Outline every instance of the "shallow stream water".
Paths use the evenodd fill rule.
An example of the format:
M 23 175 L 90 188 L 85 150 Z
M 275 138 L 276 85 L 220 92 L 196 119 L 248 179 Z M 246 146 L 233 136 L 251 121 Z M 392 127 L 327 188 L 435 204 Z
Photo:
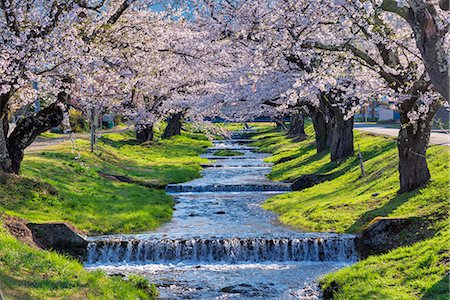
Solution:
M 215 141 L 213 146 L 203 156 L 210 159 L 212 163 L 204 168 L 203 177 L 183 184 L 168 186 L 167 190 L 177 202 L 172 221 L 152 233 L 93 237 L 89 239 L 88 256 L 85 267 L 89 269 L 102 269 L 111 274 L 125 274 L 136 273 L 144 276 L 157 285 L 162 299 L 317 299 L 319 295 L 315 281 L 322 275 L 352 263 L 357 259 L 352 235 L 300 232 L 279 224 L 275 215 L 259 207 L 270 196 L 288 191 L 289 184 L 269 181 L 266 176 L 270 171 L 270 165 L 263 162 L 266 154 L 256 153 L 247 144 L 247 140 Z M 219 149 L 230 149 L 244 152 L 243 156 L 217 158 L 212 154 Z

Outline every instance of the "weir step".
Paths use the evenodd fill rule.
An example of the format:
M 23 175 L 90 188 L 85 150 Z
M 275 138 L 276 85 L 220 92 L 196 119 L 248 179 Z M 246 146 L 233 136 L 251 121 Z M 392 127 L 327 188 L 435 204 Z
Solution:
M 207 185 L 203 186 L 187 185 L 168 185 L 166 188 L 166 192 L 172 193 L 193 192 L 239 192 L 262 191 L 291 191 L 291 184 L 256 184 L 254 185 L 250 184 L 248 185 Z
M 219 164 L 201 164 L 200 166 L 204 168 L 269 168 L 273 165 L 271 164 L 254 164 L 256 165 L 248 164 L 235 165 Z
M 207 262 L 225 262 L 229 263 L 248 262 L 283 261 L 322 261 L 351 262 L 356 260 L 357 256 L 354 245 L 354 237 L 339 236 L 337 237 L 326 237 L 316 238 L 312 237 L 294 238 L 221 238 L 162 239 L 124 240 L 117 239 L 107 240 L 101 240 L 89 243 L 88 247 L 87 262 L 91 264 L 98 263 L 151 263 L 184 261 Z
M 244 146 L 240 147 L 232 146 L 228 147 L 224 146 L 226 147 L 212 147 L 207 149 L 209 153 L 210 152 L 222 150 L 241 151 L 251 151 L 256 149 L 256 147 L 250 147 Z
M 229 156 L 225 157 L 221 156 L 203 156 L 203 158 L 204 158 L 212 160 L 251 160 L 262 159 L 262 157 L 252 156 Z
M 230 144 L 245 144 L 249 143 L 254 142 L 254 140 L 246 139 L 228 139 L 226 140 L 216 140 L 212 141 L 214 145 L 215 144 L 219 144 L 223 143 Z

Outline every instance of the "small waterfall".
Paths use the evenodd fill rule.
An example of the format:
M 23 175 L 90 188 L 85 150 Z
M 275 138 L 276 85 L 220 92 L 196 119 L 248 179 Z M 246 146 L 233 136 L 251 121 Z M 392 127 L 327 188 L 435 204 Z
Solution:
M 281 183 L 279 184 L 259 184 L 251 185 L 253 184 L 243 185 L 206 185 L 202 186 L 190 185 L 168 185 L 166 188 L 166 192 L 172 193 L 195 192 L 239 192 L 262 191 L 290 191 L 291 189 L 290 184 L 285 184 Z
M 356 252 L 352 235 L 341 237 L 329 237 L 315 238 L 311 237 L 297 238 L 242 238 L 206 239 L 202 238 L 182 239 L 164 239 L 128 240 L 113 239 L 109 240 L 101 240 L 89 243 L 87 260 L 89 264 L 98 263 L 138 263 L 186 261 L 199 262 L 224 262 L 228 263 L 276 261 L 280 262 L 293 261 L 318 261 L 351 262 L 356 260 Z
M 241 169 L 243 168 L 247 168 L 245 169 L 252 168 L 269 168 L 273 165 L 272 164 L 266 163 L 261 163 L 259 164 L 238 164 L 234 165 L 228 164 L 201 164 L 200 166 L 203 168 L 230 168 L 228 169 L 237 168 Z
M 251 151 L 256 149 L 256 147 L 240 146 L 229 146 L 225 144 L 222 146 L 211 147 L 207 149 L 207 152 L 213 152 L 221 150 L 225 150 L 240 151 Z
M 206 158 L 212 160 L 230 160 L 228 161 L 235 160 L 254 160 L 261 159 L 261 157 L 255 156 L 203 156 L 203 158 Z
M 227 139 L 225 140 L 212 140 L 213 144 L 228 144 L 232 145 L 239 144 L 248 144 L 256 141 L 248 139 Z

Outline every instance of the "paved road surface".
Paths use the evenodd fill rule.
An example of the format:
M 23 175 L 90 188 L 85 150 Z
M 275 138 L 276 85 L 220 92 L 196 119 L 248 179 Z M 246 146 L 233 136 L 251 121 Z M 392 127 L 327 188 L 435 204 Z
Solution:
M 57 145 L 63 142 L 70 140 L 71 136 L 70 134 L 62 134 L 57 138 L 44 138 L 38 137 L 30 146 L 26 148 L 25 152 L 41 151 L 48 147 L 53 145 Z M 129 127 L 118 127 L 120 128 L 115 128 L 108 130 L 102 130 L 99 132 L 97 132 L 98 135 L 101 134 L 122 132 L 129 129 Z M 75 133 L 76 139 L 90 139 L 90 133 Z
M 371 124 L 355 123 L 354 128 L 358 130 L 375 134 L 380 135 L 385 135 L 390 136 L 397 137 L 399 129 L 397 128 L 391 128 L 383 126 L 384 125 Z M 450 133 L 446 133 L 443 131 L 432 131 L 430 139 L 431 144 L 439 145 L 443 145 L 450 146 Z

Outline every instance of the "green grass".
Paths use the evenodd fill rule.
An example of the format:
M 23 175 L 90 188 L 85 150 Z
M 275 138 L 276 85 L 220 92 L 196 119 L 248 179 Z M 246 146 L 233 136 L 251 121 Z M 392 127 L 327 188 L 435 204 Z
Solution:
M 154 286 L 150 286 L 146 280 L 137 276 L 132 276 L 128 279 L 123 279 L 119 277 L 110 277 L 99 271 L 90 272 L 85 270 L 79 262 L 54 252 L 38 250 L 30 247 L 15 239 L 0 226 L 0 288 L 6 299 L 87 299 L 156 299 L 156 290 Z
M 449 280 L 448 275 L 449 269 L 448 264 L 450 260 L 448 249 L 449 245 L 449 238 L 448 229 L 438 232 L 432 239 L 416 243 L 411 246 L 398 248 L 384 255 L 372 256 L 351 266 L 325 276 L 321 282 L 322 288 L 326 290 L 332 287 L 339 287 L 334 294 L 334 299 L 344 300 L 351 299 L 399 299 L 403 300 L 412 299 L 426 299 L 445 300 L 449 299 Z
M 134 139 L 133 132 L 104 134 L 94 154 L 89 152 L 89 143 L 85 140 L 77 140 L 78 150 L 73 151 L 72 143 L 68 142 L 53 146 L 45 150 L 26 154 L 22 167 L 22 178 L 4 177 L 3 187 L 0 191 L 0 208 L 8 214 L 24 218 L 33 222 L 58 221 L 69 221 L 80 229 L 90 234 L 125 233 L 151 230 L 170 220 L 172 215 L 173 199 L 162 190 L 149 188 L 138 184 L 115 181 L 105 178 L 101 174 L 123 175 L 148 186 L 162 184 L 184 182 L 200 176 L 200 163 L 207 162 L 198 156 L 211 143 L 200 135 L 183 135 L 167 140 L 139 145 Z M 80 158 L 76 158 L 78 153 L 82 154 Z
M 49 132 L 51 131 L 47 131 L 42 133 L 39 135 L 39 137 L 47 139 L 59 138 L 63 137 L 63 135 L 55 133 Z
M 367 177 L 362 177 L 356 155 L 343 162 L 330 162 L 329 152 L 316 153 L 313 137 L 314 133 L 311 124 L 306 129 L 309 137 L 306 141 L 294 142 L 282 132 L 274 132 L 270 127 L 254 137 L 256 146 L 260 146 L 262 151 L 274 153 L 267 162 L 276 162 L 283 158 L 285 162 L 274 165 L 269 177 L 274 180 L 292 181 L 304 174 L 326 174 L 329 180 L 310 188 L 269 198 L 263 207 L 278 212 L 281 222 L 302 230 L 347 233 L 356 233 L 375 217 L 393 217 L 416 218 L 423 229 L 436 233 L 430 238 L 416 243 L 410 246 L 396 249 L 384 255 L 372 256 L 352 266 L 326 276 L 322 281 L 324 290 L 335 288 L 334 299 L 419 299 L 448 299 L 448 283 L 445 278 L 449 271 L 448 262 L 449 228 L 448 224 L 449 174 L 449 148 L 444 146 L 432 146 L 428 149 L 427 157 L 432 180 L 426 187 L 404 194 L 398 194 L 399 182 L 397 167 L 398 160 L 395 142 L 393 138 L 371 135 L 355 131 L 355 149 L 359 144 L 364 161 Z
M 58 221 L 68 221 L 89 234 L 126 233 L 151 230 L 170 220 L 172 214 L 173 200 L 164 191 L 143 186 L 183 182 L 200 176 L 199 164 L 207 161 L 198 156 L 211 144 L 204 135 L 188 133 L 163 141 L 147 143 L 142 145 L 135 142 L 133 131 L 105 134 L 100 141 L 95 152 L 90 154 L 88 140 L 79 139 L 75 148 L 68 142 L 49 147 L 43 151 L 27 152 L 22 167 L 22 176 L 0 174 L 0 210 L 10 215 L 18 216 L 33 222 Z M 2 228 L 0 219 L 0 288 L 6 299 L 155 299 L 157 293 L 155 286 L 149 284 L 147 280 L 139 276 L 130 276 L 126 279 L 108 276 L 99 271 L 89 272 L 83 269 L 79 262 L 51 251 L 44 251 L 32 248 L 14 238 Z M 115 181 L 107 178 L 106 174 L 126 176 L 140 184 Z M 50 139 L 55 136 L 45 135 Z
M 243 130 L 244 128 L 244 124 L 242 123 L 226 122 L 228 123 L 215 123 L 214 125 L 220 128 L 224 128 L 224 129 L 232 131 L 236 131 Z
M 231 150 L 218 150 L 213 153 L 214 156 L 240 156 L 244 155 L 244 153 L 239 151 Z

